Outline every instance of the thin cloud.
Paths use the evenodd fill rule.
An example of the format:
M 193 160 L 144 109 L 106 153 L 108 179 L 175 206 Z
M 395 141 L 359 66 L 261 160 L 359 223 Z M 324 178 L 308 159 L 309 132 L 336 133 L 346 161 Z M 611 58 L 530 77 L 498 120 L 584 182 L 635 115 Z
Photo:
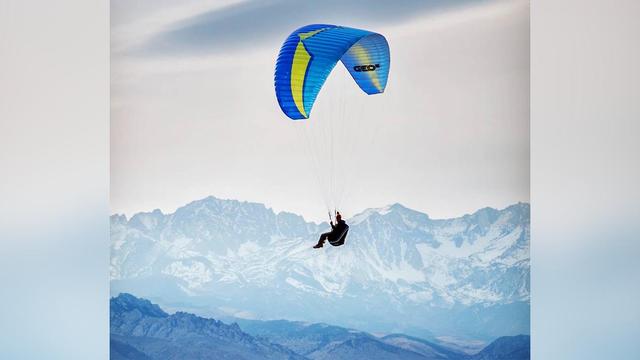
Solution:
M 474 3 L 487 3 L 489 0 L 467 0 L 457 1 L 435 0 L 430 1 L 418 0 L 387 1 L 375 0 L 358 0 L 354 1 L 328 0 L 322 2 L 293 0 L 274 0 L 270 1 L 248 1 L 212 10 L 175 22 L 159 33 L 150 37 L 146 41 L 130 50 L 130 54 L 141 56 L 162 56 L 205 55 L 240 50 L 276 39 L 280 40 L 294 29 L 309 23 L 322 23 L 345 24 L 351 26 L 367 28 L 373 26 L 400 22 L 430 12 L 437 12 Z

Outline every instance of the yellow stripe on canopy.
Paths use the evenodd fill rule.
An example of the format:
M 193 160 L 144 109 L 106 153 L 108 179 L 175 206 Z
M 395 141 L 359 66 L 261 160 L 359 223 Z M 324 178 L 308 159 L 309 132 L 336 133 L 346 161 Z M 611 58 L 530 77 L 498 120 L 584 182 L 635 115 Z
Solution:
M 297 45 L 292 62 L 292 66 L 290 79 L 291 83 L 291 91 L 294 102 L 299 112 L 306 118 L 309 118 L 304 108 L 304 100 L 303 96 L 304 88 L 304 84 L 306 72 L 311 56 L 307 51 L 303 43 L 303 40 L 307 39 L 321 32 L 331 28 L 322 28 L 320 29 L 298 34 L 300 40 Z
M 307 67 L 311 57 L 300 40 L 296 48 L 292 63 L 292 67 L 290 79 L 291 83 L 291 91 L 294 102 L 299 112 L 306 118 L 309 118 L 304 108 L 303 95 L 304 81 Z

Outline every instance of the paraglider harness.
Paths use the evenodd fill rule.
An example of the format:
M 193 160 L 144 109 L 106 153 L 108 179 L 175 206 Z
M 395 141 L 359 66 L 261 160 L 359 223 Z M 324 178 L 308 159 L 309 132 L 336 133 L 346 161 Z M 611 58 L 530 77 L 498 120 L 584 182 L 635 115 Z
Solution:
M 340 222 L 336 221 L 336 225 L 332 230 L 332 235 L 338 235 L 336 236 L 329 236 L 327 239 L 329 243 L 333 246 L 340 246 L 344 244 L 349 227 L 342 219 Z M 342 224 L 342 230 L 337 228 Z M 333 221 L 331 217 L 331 213 L 329 213 L 330 220 Z M 338 213 L 336 210 L 336 216 Z

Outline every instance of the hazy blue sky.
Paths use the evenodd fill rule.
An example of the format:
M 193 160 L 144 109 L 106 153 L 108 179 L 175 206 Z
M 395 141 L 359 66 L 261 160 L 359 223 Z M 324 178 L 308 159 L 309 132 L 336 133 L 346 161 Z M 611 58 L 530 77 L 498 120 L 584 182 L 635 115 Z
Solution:
M 273 88 L 273 69 L 280 44 L 293 29 L 309 23 L 324 22 L 368 29 L 384 34 L 391 46 L 391 71 L 386 92 L 373 98 L 360 93 L 356 86 L 345 86 L 344 73 L 338 66 L 319 95 L 311 117 L 329 116 L 339 91 L 345 91 L 347 119 L 362 119 L 363 137 L 354 136 L 357 152 L 350 155 L 350 196 L 343 208 L 348 217 L 366 208 L 398 202 L 438 218 L 462 215 L 485 206 L 502 207 L 518 201 L 529 201 L 529 5 L 527 1 L 487 1 L 447 2 L 403 1 L 399 2 L 353 1 L 300 2 L 291 0 L 271 1 L 132 1 L 112 1 L 111 211 L 128 214 L 160 208 L 165 212 L 206 195 L 261 202 L 277 210 L 297 212 L 312 220 L 324 219 L 325 210 L 312 174 L 305 162 L 309 157 L 300 144 L 300 131 L 279 111 Z

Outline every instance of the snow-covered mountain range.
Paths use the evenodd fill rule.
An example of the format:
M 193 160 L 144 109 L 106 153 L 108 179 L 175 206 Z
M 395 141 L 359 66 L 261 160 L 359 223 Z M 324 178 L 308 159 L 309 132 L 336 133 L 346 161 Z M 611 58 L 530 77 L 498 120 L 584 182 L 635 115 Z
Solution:
M 301 217 L 287 212 L 275 213 L 261 204 L 208 197 L 188 204 L 168 215 L 158 211 L 139 213 L 128 219 L 122 215 L 113 215 L 111 219 L 111 269 L 112 293 L 131 292 L 151 299 L 169 308 L 186 308 L 203 315 L 264 319 L 285 319 L 332 323 L 373 332 L 402 332 L 424 337 L 457 336 L 489 340 L 504 335 L 529 333 L 529 204 L 519 203 L 500 210 L 488 208 L 455 219 L 430 219 L 427 215 L 396 204 L 378 209 L 369 209 L 346 220 L 351 227 L 345 246 L 311 249 L 320 233 L 328 229 L 328 225 L 307 222 Z

